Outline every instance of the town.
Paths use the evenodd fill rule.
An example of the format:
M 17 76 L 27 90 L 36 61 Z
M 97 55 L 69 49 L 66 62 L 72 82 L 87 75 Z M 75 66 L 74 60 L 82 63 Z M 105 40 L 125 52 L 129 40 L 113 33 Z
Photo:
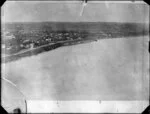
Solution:
M 19 33 L 12 33 L 5 31 L 7 32 L 3 32 L 2 41 L 2 52 L 9 55 L 12 54 L 17 53 L 23 50 L 31 49 L 39 47 L 45 45 L 57 43 L 66 41 L 81 40 L 85 38 L 86 38 L 87 34 L 85 33 L 76 32 L 72 31 L 67 32 L 67 31 L 52 32 L 42 31 L 31 31 L 27 33 L 26 33 L 23 31 L 19 31 Z
M 148 29 L 143 29 L 143 28 L 142 24 L 130 23 L 100 23 L 48 23 L 44 22 L 46 23 L 23 23 L 25 24 L 20 23 L 6 24 L 2 26 L 1 37 L 1 39 L 2 62 L 7 62 L 19 59 L 26 56 L 30 56 L 38 54 L 43 52 L 52 50 L 63 46 L 67 46 L 85 43 L 87 43 L 92 41 L 96 41 L 101 39 L 122 38 L 128 38 L 131 36 L 137 36 L 144 35 L 148 34 Z

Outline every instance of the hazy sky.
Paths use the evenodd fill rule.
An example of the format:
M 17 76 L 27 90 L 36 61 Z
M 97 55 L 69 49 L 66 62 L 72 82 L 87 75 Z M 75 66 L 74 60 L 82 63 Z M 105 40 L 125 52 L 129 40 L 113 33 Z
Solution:
M 22 2 L 6 1 L 2 8 L 2 21 L 5 22 L 39 22 L 48 21 L 71 22 L 99 22 L 103 21 L 110 22 L 148 22 L 149 20 L 149 6 L 145 4 L 133 3 L 90 3 L 85 7 L 84 12 L 82 16 L 80 16 L 80 12 L 82 8 L 82 4 L 81 2 L 75 3 L 59 3 L 45 2 L 47 1 L 41 2 L 37 2 L 31 1 Z

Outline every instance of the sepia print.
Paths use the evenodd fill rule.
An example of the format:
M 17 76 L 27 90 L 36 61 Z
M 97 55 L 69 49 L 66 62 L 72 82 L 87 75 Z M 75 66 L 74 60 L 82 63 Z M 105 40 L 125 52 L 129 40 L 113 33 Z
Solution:
M 148 50 L 149 34 L 149 6 L 145 3 L 141 1 L 126 1 L 122 2 L 116 1 L 84 1 L 80 0 L 74 1 L 57 1 L 53 0 L 51 1 L 6 1 L 2 7 L 1 26 L 1 83 L 2 81 L 1 91 L 2 107 L 8 112 L 18 113 L 22 112 L 27 113 L 36 113 L 40 112 L 44 113 L 59 112 L 85 112 L 114 113 L 141 113 L 149 104 L 149 54 Z

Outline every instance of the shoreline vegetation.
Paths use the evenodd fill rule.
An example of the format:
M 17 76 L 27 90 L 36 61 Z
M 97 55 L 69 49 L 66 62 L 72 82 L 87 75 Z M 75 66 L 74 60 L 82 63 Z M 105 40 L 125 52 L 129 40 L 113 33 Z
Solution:
M 88 42 L 96 41 L 102 39 L 126 38 L 148 35 L 149 32 L 148 27 L 143 24 L 131 23 L 50 23 L 47 22 L 43 23 L 18 23 L 6 24 L 4 28 L 1 29 L 3 29 L 2 34 L 6 32 L 8 32 L 12 34 L 15 38 L 11 39 L 7 39 L 5 35 L 2 35 L 2 42 L 5 46 L 5 49 L 1 51 L 6 56 L 2 56 L 2 63 L 6 63 L 8 62 L 15 61 L 22 58 L 39 54 L 43 52 L 49 51 L 63 46 L 67 46 L 85 43 Z M 10 44 L 13 49 L 14 46 L 16 50 L 11 51 L 7 51 L 6 48 L 10 48 Z M 33 47 L 31 48 L 30 44 L 33 44 Z

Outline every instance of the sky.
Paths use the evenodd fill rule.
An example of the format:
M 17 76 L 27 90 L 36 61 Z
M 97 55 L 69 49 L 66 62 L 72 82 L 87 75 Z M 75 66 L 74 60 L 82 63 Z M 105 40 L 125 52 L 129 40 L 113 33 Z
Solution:
M 83 6 L 82 2 L 67 2 L 69 3 L 62 2 L 60 3 L 44 1 L 43 2 L 31 1 L 24 1 L 20 2 L 14 1 L 6 1 L 2 7 L 2 22 L 43 22 L 47 21 L 64 22 L 132 22 L 143 23 L 148 22 L 149 24 L 149 6 L 145 4 L 139 3 L 119 3 L 103 2 L 99 2 L 95 3 L 89 2 L 84 9 L 82 16 L 80 16 L 80 13 Z

